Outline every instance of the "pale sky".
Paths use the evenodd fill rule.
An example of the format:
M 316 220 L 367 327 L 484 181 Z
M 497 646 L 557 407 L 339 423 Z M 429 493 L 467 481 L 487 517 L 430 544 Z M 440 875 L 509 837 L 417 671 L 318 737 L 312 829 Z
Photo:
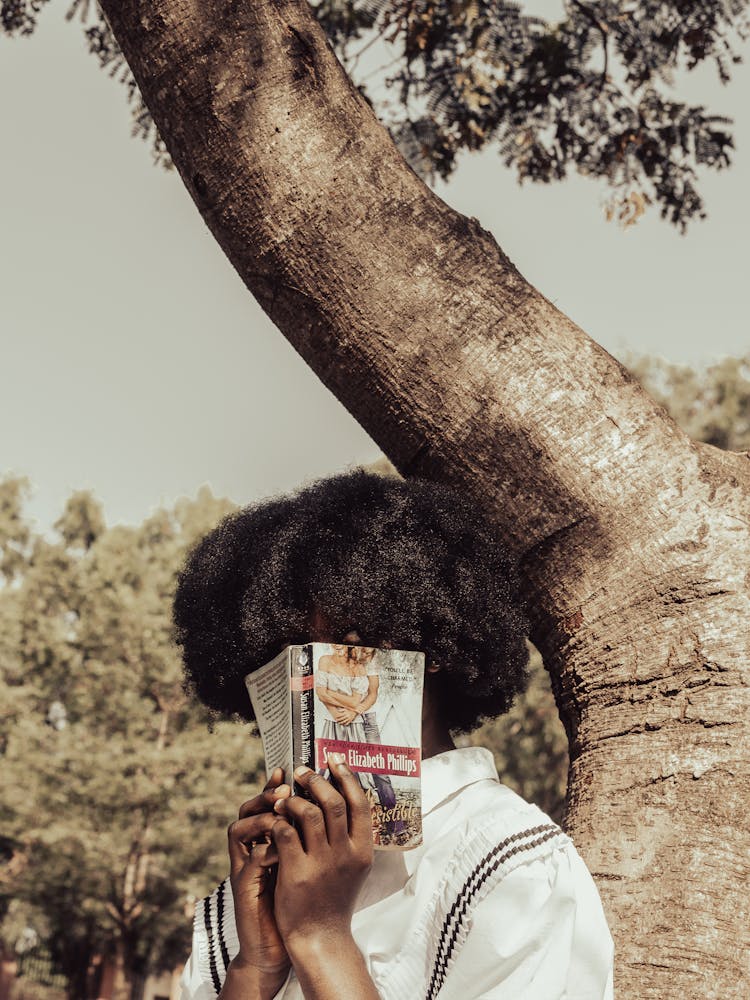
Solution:
M 85 49 L 81 27 L 63 22 L 64 2 L 42 11 L 40 27 L 32 39 L 0 39 L 0 117 L 4 147 L 0 165 L 0 334 L 2 341 L 0 408 L 0 471 L 29 475 L 35 491 L 31 510 L 43 527 L 53 522 L 71 490 L 90 487 L 103 502 L 108 521 L 138 522 L 154 508 L 209 483 L 215 493 L 245 503 L 378 456 L 378 449 L 300 359 L 251 298 L 204 225 L 177 175 L 152 167 L 148 146 L 131 138 L 124 88 L 108 79 Z M 742 65 L 729 88 L 721 88 L 707 72 L 680 92 L 736 119 L 735 166 L 703 180 L 709 218 L 682 237 L 653 212 L 627 233 L 603 220 L 603 190 L 580 178 L 546 187 L 517 184 L 493 150 L 464 159 L 455 177 L 437 190 L 457 210 L 480 219 L 528 279 L 616 357 L 633 350 L 695 365 L 749 351 L 747 234 L 750 226 L 750 112 L 745 101 L 750 74 Z

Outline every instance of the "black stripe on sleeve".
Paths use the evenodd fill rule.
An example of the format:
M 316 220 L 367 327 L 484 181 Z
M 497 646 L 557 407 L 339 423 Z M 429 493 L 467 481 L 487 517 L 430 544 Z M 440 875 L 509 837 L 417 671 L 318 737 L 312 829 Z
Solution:
M 211 976 L 216 995 L 220 993 L 222 985 L 218 973 L 214 951 L 214 941 L 212 929 L 210 909 L 211 897 L 209 896 L 202 901 L 204 909 L 203 914 L 205 927 L 207 936 L 209 961 Z
M 497 868 L 512 856 L 533 849 L 561 832 L 559 827 L 553 824 L 546 824 L 519 832 L 494 847 L 475 867 L 465 881 L 445 918 L 441 929 L 437 952 L 425 1000 L 434 1000 L 443 985 L 457 940 L 459 929 L 467 914 L 471 903 L 482 885 Z M 515 843 L 525 839 L 526 843 Z M 455 920 L 455 924 L 451 930 L 451 925 Z
M 218 887 L 217 894 L 217 927 L 219 947 L 224 968 L 224 973 L 222 977 L 222 982 L 226 975 L 230 960 L 224 937 L 224 928 L 223 924 L 224 918 L 224 899 L 226 882 L 222 882 Z

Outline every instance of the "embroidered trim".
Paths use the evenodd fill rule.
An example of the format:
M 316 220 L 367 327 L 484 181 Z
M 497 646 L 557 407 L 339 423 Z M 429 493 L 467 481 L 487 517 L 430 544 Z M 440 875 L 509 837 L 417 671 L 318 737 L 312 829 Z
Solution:
M 234 906 L 230 880 L 228 876 L 210 895 L 199 901 L 196 905 L 194 922 L 194 950 L 202 982 L 214 995 L 218 995 L 223 987 L 229 965 L 232 959 L 239 952 L 239 945 L 234 918 Z
M 561 833 L 560 828 L 553 824 L 545 824 L 515 833 L 498 844 L 482 858 L 466 879 L 445 917 L 440 933 L 439 942 L 425 1000 L 433 1000 L 441 990 L 453 959 L 453 953 L 471 904 L 484 883 L 507 861 L 515 855 L 532 850 Z
M 224 931 L 224 899 L 226 887 L 226 881 L 219 885 L 217 893 L 217 933 L 221 956 L 224 967 L 223 975 L 221 976 L 222 986 L 225 979 L 230 960 L 225 940 Z
M 222 985 L 218 973 L 214 951 L 214 940 L 213 936 L 210 910 L 211 900 L 211 895 L 203 900 L 203 918 L 207 936 L 209 964 L 212 981 L 217 997 L 221 989 Z
M 472 816 L 471 797 L 467 803 L 467 819 L 441 835 L 441 850 L 451 859 L 399 951 L 385 966 L 373 967 L 372 974 L 382 1000 L 401 1000 L 405 997 L 425 997 L 430 987 L 432 970 L 440 949 L 442 928 L 450 909 L 473 873 L 482 871 L 490 856 L 494 857 L 497 848 L 502 852 L 506 840 L 516 844 L 538 827 L 553 827 L 552 821 L 537 807 L 522 800 L 509 789 L 499 785 L 502 794 L 497 796 L 497 808 L 484 809 L 483 819 L 478 824 Z M 523 850 L 503 859 L 501 868 L 483 881 L 477 883 L 466 918 L 456 924 L 455 954 L 465 943 L 471 927 L 473 910 L 485 896 L 492 892 L 498 881 L 519 867 L 550 856 L 572 843 L 562 830 L 555 828 L 555 835 L 541 843 L 530 844 Z

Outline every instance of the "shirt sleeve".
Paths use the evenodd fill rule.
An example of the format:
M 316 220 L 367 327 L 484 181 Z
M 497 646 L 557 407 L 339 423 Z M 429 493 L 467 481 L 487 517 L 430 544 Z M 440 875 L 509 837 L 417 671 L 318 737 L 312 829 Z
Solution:
M 215 1000 L 221 990 L 229 964 L 239 951 L 239 944 L 234 916 L 234 908 L 230 880 L 228 876 L 210 895 L 197 902 L 193 922 L 192 949 L 180 979 L 180 1000 Z M 285 995 L 291 976 L 291 971 L 273 1000 L 281 1000 Z
M 613 944 L 596 887 L 584 863 L 571 844 L 555 849 L 548 857 L 531 861 L 513 870 L 476 906 L 468 935 L 447 975 L 441 1000 L 613 1000 Z
M 180 982 L 180 1000 L 216 1000 L 217 994 L 213 985 L 207 983 L 201 979 L 193 953 L 192 952 L 183 970 Z M 285 981 L 273 1000 L 283 1000 L 292 977 L 291 968 Z
M 212 984 L 204 982 L 199 971 L 194 949 L 185 966 L 180 981 L 180 1000 L 215 1000 L 216 994 Z

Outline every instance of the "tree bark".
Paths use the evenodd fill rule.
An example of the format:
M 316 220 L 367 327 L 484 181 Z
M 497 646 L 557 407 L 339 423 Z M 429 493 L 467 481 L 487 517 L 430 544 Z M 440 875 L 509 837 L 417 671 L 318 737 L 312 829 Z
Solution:
M 104 10 L 187 187 L 203 217 L 247 286 L 288 339 L 403 473 L 460 484 L 482 499 L 521 559 L 535 641 L 549 669 L 572 751 L 566 825 L 598 881 L 617 947 L 616 986 L 619 998 L 744 998 L 750 988 L 748 917 L 748 687 L 750 587 L 750 460 L 691 442 L 619 364 L 528 284 L 479 223 L 452 210 L 415 177 L 340 66 L 304 0 L 101 0 Z

